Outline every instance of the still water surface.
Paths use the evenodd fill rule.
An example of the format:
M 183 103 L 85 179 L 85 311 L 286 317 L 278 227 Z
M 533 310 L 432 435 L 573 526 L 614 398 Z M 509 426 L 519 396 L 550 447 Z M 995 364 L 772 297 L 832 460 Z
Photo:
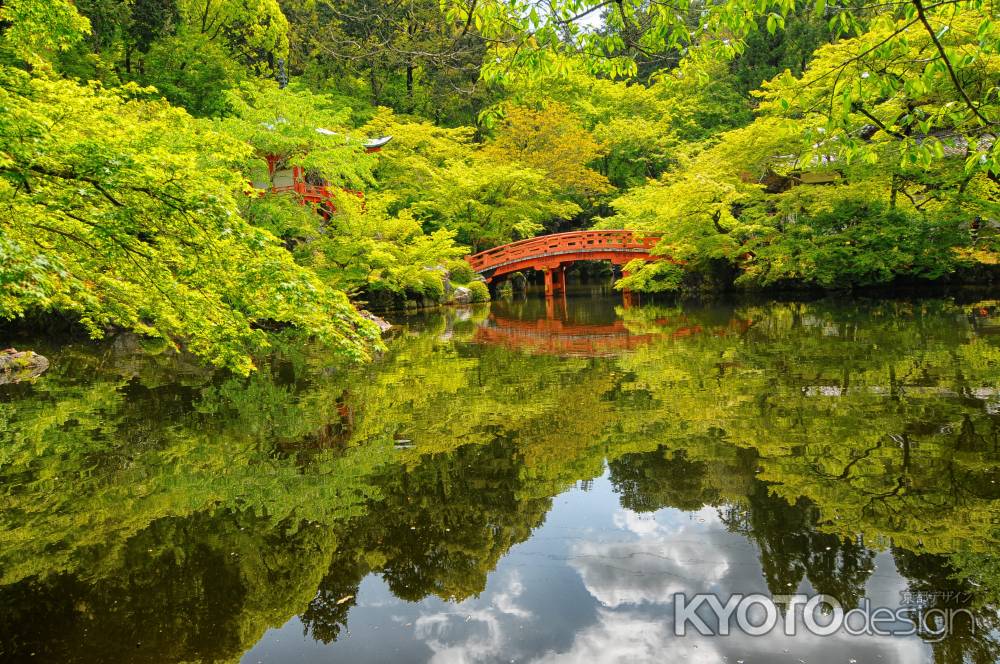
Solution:
M 590 292 L 550 303 L 534 298 L 397 319 L 385 356 L 371 366 L 350 368 L 289 337 L 250 378 L 229 377 L 126 335 L 102 344 L 17 341 L 49 356 L 53 367 L 34 382 L 0 387 L 0 661 L 81 662 L 803 662 L 995 662 L 1000 654 L 1000 446 L 1000 308 L 978 297 L 624 306 L 620 296 Z M 676 593 L 789 595 L 825 593 L 850 607 L 934 608 L 957 615 L 950 629 L 905 636 L 811 634 L 797 614 L 763 636 L 725 635 L 675 634 Z

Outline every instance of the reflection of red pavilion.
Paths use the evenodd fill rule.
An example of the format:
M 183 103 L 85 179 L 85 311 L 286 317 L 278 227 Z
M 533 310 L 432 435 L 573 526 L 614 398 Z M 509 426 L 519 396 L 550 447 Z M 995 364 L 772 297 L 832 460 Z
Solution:
M 993 300 L 989 300 L 980 302 L 972 306 L 968 317 L 977 333 L 991 335 L 1000 333 L 1000 302 Z

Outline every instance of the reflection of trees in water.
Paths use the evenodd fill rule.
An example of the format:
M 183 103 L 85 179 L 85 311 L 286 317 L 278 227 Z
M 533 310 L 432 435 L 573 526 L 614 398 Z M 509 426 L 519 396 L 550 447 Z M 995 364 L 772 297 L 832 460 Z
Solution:
M 3 588 L 0 597 L 4 618 L 0 623 L 0 654 L 15 660 L 35 652 L 34 661 L 69 662 L 127 661 L 132 662 L 210 661 L 229 660 L 247 647 L 246 638 L 261 634 L 266 627 L 287 617 L 288 603 L 307 601 L 329 559 L 319 554 L 328 534 L 318 529 L 271 523 L 267 518 L 223 511 L 159 520 L 127 542 L 117 561 L 102 560 L 100 547 L 94 551 L 92 578 L 84 574 L 61 574 L 26 580 Z
M 427 457 L 415 468 L 394 467 L 376 480 L 380 495 L 377 518 L 364 517 L 347 524 L 340 540 L 350 547 L 338 552 L 313 601 L 301 616 L 307 629 L 317 640 L 334 641 L 346 619 L 361 579 L 369 573 L 380 574 L 397 597 L 414 602 L 431 595 L 460 601 L 485 590 L 487 576 L 510 547 L 528 538 L 532 530 L 540 524 L 551 505 L 551 497 L 518 497 L 531 489 L 519 475 L 520 465 L 507 446 L 495 445 L 463 447 L 451 454 Z
M 975 601 L 1000 591 L 1000 576 L 987 554 L 997 543 L 998 447 L 1000 350 L 956 325 L 953 304 L 925 304 L 921 311 L 885 304 L 866 314 L 820 304 L 772 305 L 683 314 L 692 325 L 716 329 L 732 320 L 754 320 L 753 326 L 733 332 L 668 339 L 615 359 L 535 357 L 469 344 L 477 321 L 433 319 L 426 330 L 397 337 L 380 365 L 347 372 L 291 341 L 247 380 L 183 367 L 167 356 L 123 358 L 113 350 L 66 349 L 40 383 L 0 394 L 0 531 L 0 609 L 0 656 L 34 650 L 56 661 L 107 659 L 110 652 L 126 661 L 233 658 L 271 627 L 300 612 L 309 634 L 325 642 L 339 637 L 363 576 L 376 572 L 403 599 L 465 597 L 481 592 L 497 560 L 541 522 L 554 496 L 580 478 L 596 476 L 606 458 L 623 507 L 638 511 L 718 505 L 728 526 L 756 541 L 769 589 L 781 595 L 807 577 L 817 590 L 856 603 L 870 574 L 873 553 L 861 544 L 892 539 L 898 561 L 910 549 L 943 555 L 962 576 L 976 578 Z M 943 657 L 985 658 L 992 647 L 969 634 L 938 646 Z M 944 565 L 901 565 L 911 583 L 945 586 Z M 644 332 L 667 314 L 643 308 L 627 311 L 626 324 Z M 459 343 L 441 343 L 443 329 Z
M 509 446 L 495 444 L 463 447 L 450 454 L 426 458 L 417 466 L 380 479 L 383 498 L 378 507 L 378 520 L 372 520 L 375 535 L 386 558 L 380 572 L 395 595 L 405 600 L 417 600 L 431 594 L 444 598 L 464 599 L 485 590 L 487 575 L 512 545 L 525 540 L 543 519 L 551 504 L 550 496 L 531 497 L 531 489 L 520 476 L 520 464 Z
M 907 581 L 907 590 L 912 596 L 926 598 L 925 609 L 959 610 L 966 609 L 972 614 L 974 620 L 963 614 L 950 621 L 951 631 L 945 638 L 939 639 L 931 634 L 921 634 L 922 638 L 932 643 L 935 662 L 948 663 L 991 663 L 1000 659 L 1000 643 L 995 632 L 1000 626 L 996 604 L 974 604 L 975 589 L 968 581 L 956 576 L 956 570 L 947 556 L 919 553 L 894 547 L 893 555 L 897 569 Z
M 432 594 L 461 600 L 484 590 L 487 575 L 512 545 L 526 539 L 552 505 L 549 496 L 530 497 L 531 488 L 519 475 L 520 464 L 505 445 L 463 447 L 453 453 L 428 456 L 413 468 L 394 465 L 370 480 L 378 496 L 369 514 L 331 526 L 305 520 L 273 521 L 264 516 L 222 510 L 157 521 L 129 541 L 117 561 L 102 560 L 102 550 L 93 551 L 94 567 L 112 565 L 108 575 L 89 582 L 83 575 L 60 575 L 23 581 L 0 591 L 1 601 L 12 608 L 0 630 L 0 643 L 15 653 L 37 652 L 57 661 L 97 661 L 114 655 L 124 661 L 172 661 L 228 659 L 240 653 L 261 635 L 264 630 L 301 611 L 306 631 L 325 643 L 335 640 L 345 624 L 361 579 L 370 572 L 381 574 L 397 597 L 415 601 Z M 76 641 L 86 642 L 87 648 L 73 648 Z
M 336 641 L 342 629 L 346 627 L 349 613 L 356 604 L 358 588 L 362 579 L 372 570 L 355 548 L 337 551 L 326 574 L 320 582 L 315 596 L 301 613 L 300 617 L 304 627 L 304 631 L 318 641 L 329 643 Z M 344 540 L 349 542 L 351 533 L 347 533 Z M 291 606 L 292 611 L 298 610 Z
M 725 462 L 691 461 L 684 451 L 670 451 L 661 446 L 652 452 L 627 454 L 609 463 L 612 484 L 621 495 L 621 506 L 639 512 L 648 512 L 668 508 L 692 511 L 707 505 L 717 505 L 728 529 L 751 539 L 759 546 L 762 571 L 772 594 L 787 594 L 796 590 L 803 579 L 808 579 L 816 591 L 833 595 L 849 606 L 855 606 L 864 594 L 864 586 L 872 571 L 874 552 L 857 540 L 826 532 L 819 527 L 821 513 L 811 501 L 804 499 L 791 503 L 769 491 L 768 483 L 751 479 L 758 459 L 753 455 L 742 454 Z M 741 473 L 750 480 L 748 494 L 725 502 L 711 479 L 724 468 L 727 473 Z
M 796 592 L 805 579 L 815 591 L 836 597 L 847 609 L 858 605 L 865 594 L 866 582 L 875 572 L 875 550 L 866 545 L 862 537 L 824 518 L 823 514 L 850 508 L 850 504 L 837 505 L 835 493 L 822 508 L 807 497 L 790 502 L 773 491 L 778 485 L 751 479 L 745 495 L 720 497 L 711 477 L 739 471 L 752 476 L 754 466 L 763 461 L 754 455 L 738 464 L 733 458 L 719 459 L 714 444 L 719 438 L 688 439 L 684 451 L 672 451 L 662 446 L 651 452 L 626 454 L 610 462 L 611 481 L 621 495 L 622 506 L 642 513 L 668 507 L 694 511 L 706 504 L 717 504 L 728 529 L 752 539 L 759 548 L 759 560 L 768 588 L 775 596 Z M 996 598 L 1000 593 L 1000 566 L 995 555 L 985 553 L 961 555 L 957 566 L 952 556 L 920 554 L 896 546 L 892 551 L 899 573 L 907 579 L 909 591 L 939 598 L 927 608 L 969 608 L 977 618 L 975 630 L 965 615 L 954 621 L 954 631 L 940 639 L 926 633 L 920 636 L 932 644 L 936 662 L 994 662 L 1000 655 L 1000 644 L 988 632 L 998 627 Z M 993 495 L 985 481 L 960 482 L 962 489 L 954 493 L 956 478 L 946 466 L 935 466 L 931 473 L 941 471 L 935 490 L 949 494 L 962 505 L 967 492 Z M 893 503 L 895 509 L 911 509 L 908 518 L 921 518 L 915 510 L 926 503 L 922 500 L 914 503 Z M 954 447 L 967 446 L 974 429 L 969 421 L 955 434 L 966 439 Z M 901 455 L 903 467 L 912 470 L 912 459 L 906 460 L 905 445 L 892 453 Z M 993 451 L 989 445 L 984 449 L 981 438 L 977 444 L 980 452 Z M 918 489 L 929 491 L 928 482 L 923 478 Z M 810 470 L 813 463 L 804 457 L 803 469 Z M 939 599 L 949 595 L 954 598 L 950 603 Z M 940 508 L 948 509 L 949 503 L 937 502 Z M 856 458 L 864 458 L 864 450 L 859 450 Z M 976 578 L 976 586 L 965 579 Z
M 620 500 L 622 507 L 638 512 L 650 512 L 669 507 L 685 510 L 696 510 L 706 505 L 716 504 L 718 500 L 718 489 L 705 484 L 707 463 L 689 461 L 683 451 L 670 452 L 662 447 L 652 452 L 626 454 L 609 463 L 611 481 L 617 493 L 621 494 Z
M 762 570 L 769 589 L 774 595 L 795 592 L 802 580 L 807 578 L 816 592 L 831 595 L 843 603 L 846 608 L 854 608 L 864 595 L 865 584 L 873 571 L 874 552 L 866 547 L 857 538 L 847 538 L 818 529 L 819 512 L 811 501 L 803 498 L 793 503 L 771 493 L 766 483 L 756 481 L 745 506 L 747 514 L 741 521 L 747 529 L 746 534 L 759 545 Z

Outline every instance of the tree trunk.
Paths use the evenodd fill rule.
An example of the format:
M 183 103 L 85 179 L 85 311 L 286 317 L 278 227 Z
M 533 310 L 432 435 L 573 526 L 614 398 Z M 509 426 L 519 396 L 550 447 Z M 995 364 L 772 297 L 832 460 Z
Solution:
M 373 105 L 379 105 L 380 92 L 377 77 L 377 73 L 376 68 L 373 64 L 370 70 L 370 83 Z

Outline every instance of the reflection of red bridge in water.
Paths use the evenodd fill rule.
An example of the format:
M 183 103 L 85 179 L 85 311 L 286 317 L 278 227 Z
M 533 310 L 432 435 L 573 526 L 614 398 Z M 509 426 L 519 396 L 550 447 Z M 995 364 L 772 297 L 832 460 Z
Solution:
M 610 324 L 596 325 L 573 324 L 557 319 L 524 320 L 499 318 L 491 315 L 487 323 L 476 330 L 474 340 L 479 343 L 522 349 L 544 354 L 591 357 L 613 355 L 616 351 L 629 350 L 647 344 L 661 335 L 656 333 L 636 334 L 630 332 L 621 319 Z
M 630 331 L 623 320 L 619 319 L 610 323 L 598 324 L 574 323 L 551 317 L 533 320 L 507 318 L 491 314 L 486 323 L 475 330 L 474 342 L 478 343 L 503 346 L 509 348 L 550 355 L 589 357 L 612 356 L 622 351 L 634 349 L 648 344 L 658 339 L 680 339 L 706 334 L 721 336 L 744 333 L 752 324 L 750 320 L 733 319 L 725 326 L 705 328 L 700 324 L 690 322 L 683 316 L 675 320 L 662 318 L 644 323 L 658 327 L 655 331 L 638 333 Z
M 642 235 L 626 230 L 589 230 L 554 234 L 532 238 L 489 249 L 467 257 L 467 261 L 474 270 L 485 278 L 488 283 L 503 275 L 529 269 L 543 271 L 545 279 L 545 292 L 547 296 L 557 292 L 565 292 L 565 265 L 578 261 L 608 260 L 617 265 L 623 265 L 634 259 L 657 260 L 664 258 L 649 253 L 659 240 L 658 236 Z

